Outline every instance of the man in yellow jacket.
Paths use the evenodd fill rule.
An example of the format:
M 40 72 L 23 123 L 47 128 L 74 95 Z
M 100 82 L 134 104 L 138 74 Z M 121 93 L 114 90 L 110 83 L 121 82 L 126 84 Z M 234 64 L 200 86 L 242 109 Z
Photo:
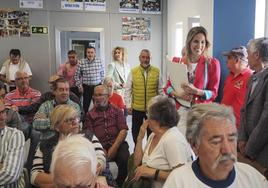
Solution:
M 140 65 L 132 69 L 129 75 L 126 86 L 125 97 L 126 107 L 128 111 L 128 114 L 132 114 L 132 133 L 133 139 L 135 143 L 141 126 L 144 120 L 147 119 L 146 112 L 148 103 L 152 97 L 163 93 L 162 83 L 160 75 L 160 70 L 150 64 L 151 55 L 149 49 L 143 49 L 140 53 L 139 57 Z M 147 132 L 149 134 L 148 129 Z

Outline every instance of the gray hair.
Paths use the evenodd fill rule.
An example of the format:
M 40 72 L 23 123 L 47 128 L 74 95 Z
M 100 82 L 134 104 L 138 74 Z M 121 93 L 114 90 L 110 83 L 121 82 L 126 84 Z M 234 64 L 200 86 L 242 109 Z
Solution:
M 235 116 L 234 116 L 232 108 L 224 105 L 222 105 L 215 103 L 203 103 L 205 104 L 200 104 L 194 105 L 190 111 L 188 112 L 187 119 L 186 139 L 192 144 L 198 144 L 200 140 L 202 127 L 206 121 L 211 120 L 221 121 L 225 120 L 229 120 L 234 127 L 235 125 Z
M 264 37 L 261 38 L 253 39 L 252 39 L 249 41 L 247 46 L 249 51 L 253 53 L 258 52 L 260 57 L 262 60 L 263 61 L 268 61 L 268 38 Z
M 76 134 L 76 135 L 67 136 L 66 138 L 60 141 L 59 142 L 56 147 L 53 153 L 51 167 L 51 173 L 54 181 L 56 177 L 60 175 L 57 170 L 60 166 L 64 166 L 68 168 L 71 174 L 71 172 L 76 171 L 83 166 L 87 165 L 90 170 L 95 177 L 96 173 L 97 163 L 96 153 L 94 149 L 93 144 L 86 138 L 80 134 Z
M 148 118 L 151 119 L 152 119 L 160 123 L 160 126 L 164 127 L 168 127 L 170 128 L 176 126 L 179 120 L 179 116 L 177 112 L 175 103 L 173 99 L 169 98 L 166 96 L 160 96 L 160 95 L 151 99 L 148 106 Z
M 94 91 L 95 94 L 95 90 L 98 88 L 103 88 L 104 93 L 109 93 L 109 89 L 106 85 L 102 84 L 104 85 L 99 85 L 95 86 Z

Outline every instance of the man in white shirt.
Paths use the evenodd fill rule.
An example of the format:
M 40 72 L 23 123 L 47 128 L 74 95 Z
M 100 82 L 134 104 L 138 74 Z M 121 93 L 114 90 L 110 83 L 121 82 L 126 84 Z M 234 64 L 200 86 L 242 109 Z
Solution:
M 236 162 L 237 158 L 237 132 L 235 124 L 235 118 L 232 109 L 228 107 L 214 103 L 208 104 L 199 104 L 193 107 L 191 111 L 188 114 L 186 136 L 198 157 L 196 161 L 185 165 L 174 170 L 169 176 L 163 188 L 206 188 L 210 187 L 241 188 L 250 188 L 254 187 L 263 188 L 268 188 L 268 183 L 265 177 L 252 167 L 246 164 Z
M 163 94 L 163 87 L 161 78 L 160 71 L 157 67 L 155 67 L 150 64 L 151 54 L 148 49 L 142 49 L 139 56 L 140 65 L 133 68 L 129 74 L 126 86 L 124 100 L 125 98 L 126 107 L 128 111 L 128 114 L 132 114 L 132 134 L 134 142 L 136 143 L 137 137 L 139 133 L 140 128 L 146 118 L 147 120 L 146 112 L 148 103 L 150 99 L 158 95 Z M 147 136 L 152 132 L 147 128 Z
M 9 54 L 10 56 L 11 57 L 4 62 L 0 71 L 0 80 L 6 83 L 8 87 L 8 91 L 10 91 L 16 89 L 15 80 L 15 73 L 18 71 L 22 71 L 27 73 L 30 78 L 32 75 L 32 73 L 28 63 L 23 59 L 21 57 L 21 53 L 19 49 L 11 49 Z

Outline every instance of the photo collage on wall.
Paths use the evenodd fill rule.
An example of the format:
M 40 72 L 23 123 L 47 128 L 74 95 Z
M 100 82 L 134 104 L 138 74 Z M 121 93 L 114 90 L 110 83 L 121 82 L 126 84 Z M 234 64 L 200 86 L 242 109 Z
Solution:
M 150 40 L 151 28 L 151 20 L 150 18 L 138 17 L 123 17 L 122 20 L 122 40 L 136 41 L 140 40 L 142 41 L 146 41 Z
M 31 32 L 30 33 L 29 17 L 29 13 L 25 11 L 17 11 L 9 9 L 4 9 L 0 10 L 0 38 L 7 37 L 15 36 L 22 37 L 29 37 Z

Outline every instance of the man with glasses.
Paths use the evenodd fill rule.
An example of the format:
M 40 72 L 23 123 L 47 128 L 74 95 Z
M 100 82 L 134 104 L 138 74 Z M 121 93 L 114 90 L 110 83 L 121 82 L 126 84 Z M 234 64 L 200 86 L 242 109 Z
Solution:
M 118 108 L 112 105 L 108 102 L 109 98 L 109 90 L 105 85 L 100 85 L 95 87 L 93 96 L 94 108 L 87 113 L 85 118 L 84 127 L 84 131 L 89 130 L 95 134 L 101 143 L 108 159 L 108 161 L 113 161 L 117 164 L 118 168 L 118 176 L 116 180 L 119 186 L 121 187 L 127 175 L 127 163 L 129 156 L 128 145 L 125 140 L 127 133 L 128 128 L 126 122 L 123 112 Z
M 20 183 L 19 178 L 19 177 L 22 171 L 23 161 L 23 151 L 25 142 L 23 133 L 19 130 L 15 128 L 7 127 L 6 124 L 6 117 L 7 119 L 6 111 L 4 103 L 0 100 L 0 187 L 10 188 L 13 187 L 23 187 L 24 185 L 23 179 Z
M 27 62 L 23 59 L 21 57 L 21 53 L 19 49 L 11 49 L 9 55 L 11 57 L 4 62 L 2 67 L 0 71 L 0 80 L 6 83 L 8 87 L 8 91 L 12 91 L 12 90 L 16 89 L 15 82 L 15 73 L 18 71 L 22 71 L 26 72 L 29 76 L 32 76 L 32 73 L 30 67 Z
M 41 131 L 42 135 L 41 134 L 41 139 L 45 139 L 49 138 L 54 135 L 54 131 L 50 130 L 50 114 L 54 108 L 55 107 L 60 104 L 65 104 L 73 106 L 77 111 L 80 119 L 81 115 L 81 111 L 80 106 L 76 103 L 70 100 L 69 95 L 69 82 L 63 78 L 59 78 L 52 84 L 53 92 L 55 98 L 47 101 L 42 104 L 37 112 L 34 117 L 33 126 L 33 128 L 39 131 Z
M 5 99 L 5 104 L 8 105 L 16 107 L 28 106 L 38 101 L 41 95 L 40 91 L 37 90 L 30 87 L 29 84 L 29 76 L 26 72 L 22 71 L 17 71 L 15 75 L 15 79 L 16 89 L 6 94 Z M 31 124 L 32 122 L 33 114 L 25 114 L 27 115 L 23 115 L 23 116 L 27 122 Z

